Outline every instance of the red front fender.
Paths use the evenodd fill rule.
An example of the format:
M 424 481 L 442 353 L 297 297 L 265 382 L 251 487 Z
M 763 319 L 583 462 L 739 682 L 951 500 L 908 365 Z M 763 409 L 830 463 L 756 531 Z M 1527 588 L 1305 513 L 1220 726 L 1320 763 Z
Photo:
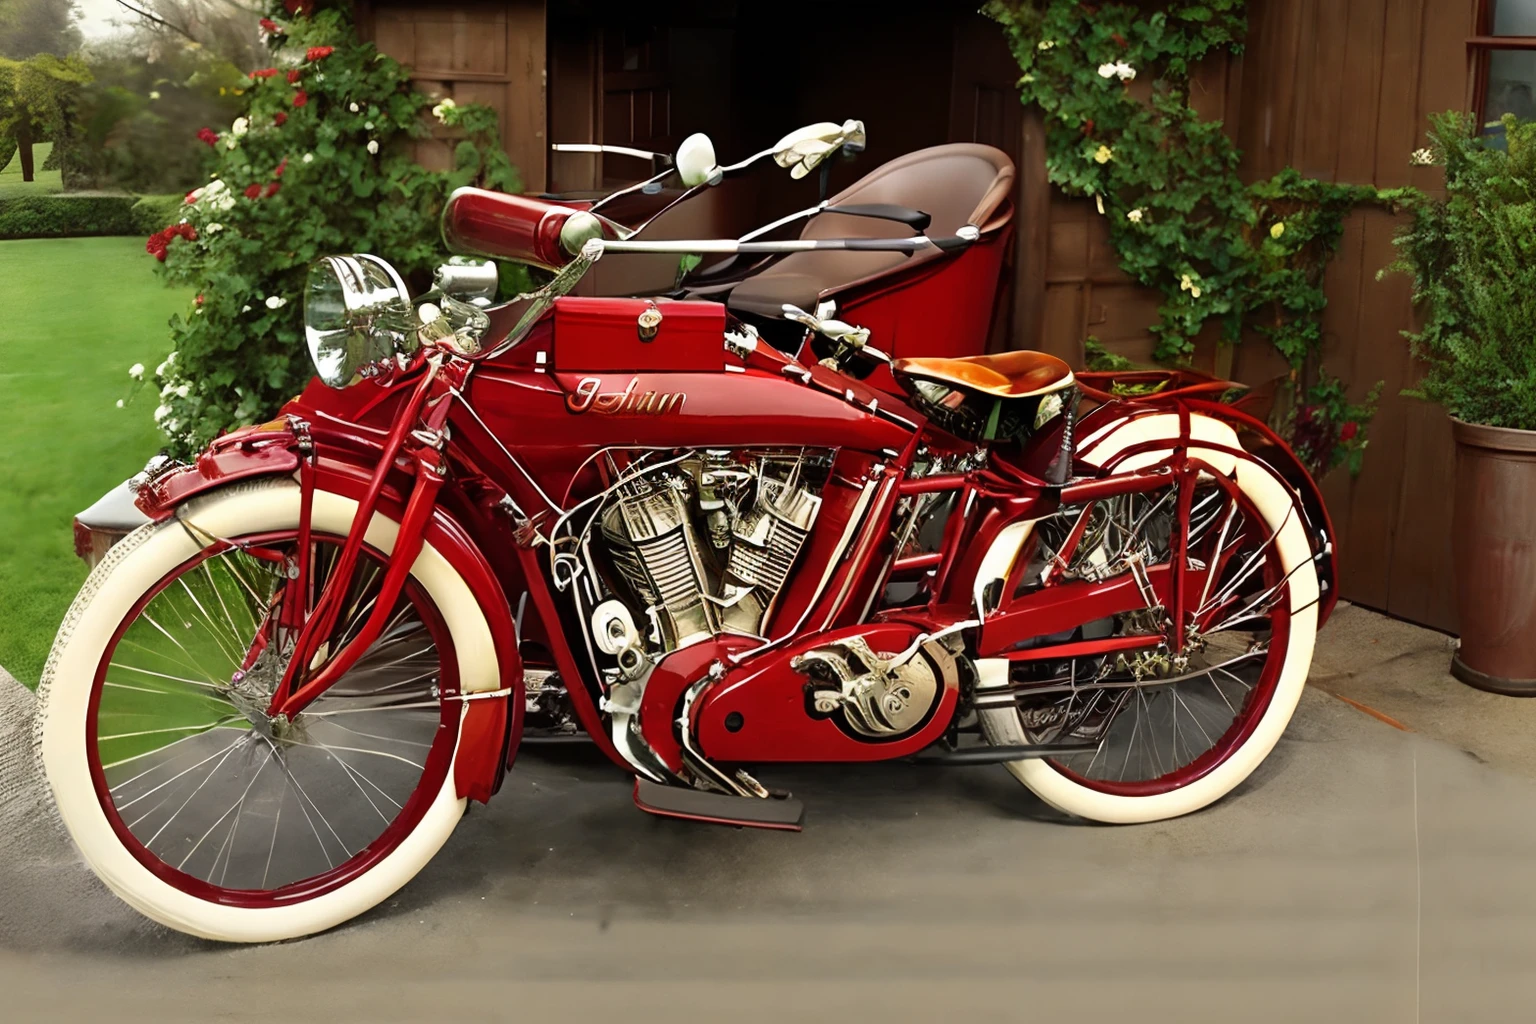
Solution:
M 498 658 L 500 688 L 518 699 L 504 696 L 466 700 L 455 772 L 459 795 L 484 802 L 499 788 L 508 762 L 519 741 L 523 723 L 522 670 L 512 613 L 499 579 L 467 531 L 440 505 L 426 528 L 425 539 L 454 567 L 471 591 L 487 621 Z M 267 476 L 292 476 L 298 469 L 304 452 L 315 450 L 315 486 L 361 501 L 377 460 L 370 464 L 365 453 L 357 451 L 357 435 L 350 436 L 347 449 L 331 445 L 323 432 L 311 437 L 309 426 L 297 417 L 286 416 L 272 422 L 235 431 L 216 440 L 190 464 L 158 476 L 140 489 L 136 504 L 151 520 L 162 521 L 189 499 L 235 482 Z M 401 489 L 385 486 L 377 510 L 397 522 L 403 518 L 405 499 Z

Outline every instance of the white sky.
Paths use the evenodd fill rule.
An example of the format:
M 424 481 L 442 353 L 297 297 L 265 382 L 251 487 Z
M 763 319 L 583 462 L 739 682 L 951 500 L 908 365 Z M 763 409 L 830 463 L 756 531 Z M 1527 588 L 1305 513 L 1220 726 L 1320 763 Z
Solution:
M 138 20 L 113 0 L 75 0 L 81 15 L 79 26 L 86 40 L 99 39 L 113 34 L 118 28 L 113 22 L 120 22 L 126 25 Z

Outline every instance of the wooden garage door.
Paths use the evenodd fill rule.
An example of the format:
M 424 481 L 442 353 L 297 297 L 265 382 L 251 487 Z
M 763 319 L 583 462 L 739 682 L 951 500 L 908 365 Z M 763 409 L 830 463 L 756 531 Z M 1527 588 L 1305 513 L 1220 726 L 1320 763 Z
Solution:
M 359 5 L 360 29 L 383 51 L 409 67 L 419 88 L 436 97 L 450 97 L 459 103 L 483 103 L 501 114 L 500 131 L 508 155 L 519 168 L 528 191 L 544 189 L 547 152 L 545 133 L 545 5 L 543 0 L 511 0 L 498 3 L 453 2 L 399 4 L 380 2 Z M 438 126 L 431 141 L 422 143 L 417 156 L 425 166 L 441 169 L 451 166 L 453 138 Z

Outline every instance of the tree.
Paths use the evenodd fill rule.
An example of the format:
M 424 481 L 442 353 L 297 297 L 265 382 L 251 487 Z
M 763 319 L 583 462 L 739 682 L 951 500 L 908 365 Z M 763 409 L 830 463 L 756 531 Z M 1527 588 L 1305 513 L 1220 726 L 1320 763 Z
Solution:
M 81 46 L 81 36 L 75 23 L 78 13 L 73 0 L 0 0 L 0 56 L 20 61 L 43 53 L 63 57 L 76 51 Z
M 60 58 L 46 52 L 22 61 L 0 58 L 0 138 L 13 139 L 18 147 L 23 179 L 28 182 L 34 181 L 33 141 L 41 137 L 57 137 L 63 130 L 70 101 L 79 87 L 91 80 L 90 72 L 78 57 Z
M 242 68 L 254 67 L 266 51 L 256 22 L 261 12 L 257 6 L 238 0 L 117 0 L 125 18 L 135 17 L 140 36 L 161 44 L 150 48 L 152 54 L 165 45 L 193 43 L 219 58 Z

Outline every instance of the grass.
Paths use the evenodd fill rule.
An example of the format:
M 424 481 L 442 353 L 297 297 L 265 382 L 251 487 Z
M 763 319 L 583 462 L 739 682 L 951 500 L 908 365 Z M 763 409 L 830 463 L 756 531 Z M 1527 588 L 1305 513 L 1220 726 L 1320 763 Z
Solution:
M 0 454 L 0 643 L 0 663 L 25 685 L 36 686 L 55 632 L 87 571 L 73 552 L 72 517 L 140 468 L 163 442 L 152 418 L 157 396 L 148 384 L 120 410 L 114 404 L 133 393 L 127 370 L 136 361 L 153 370 L 169 350 L 167 319 L 190 305 L 190 291 L 164 288 L 152 272 L 154 263 L 137 237 L 0 241 L 0 293 L 9 298 L 6 322 L 0 330 L 0 407 L 7 417 Z
M 25 196 L 57 193 L 62 191 L 61 172 L 57 169 L 43 171 L 43 165 L 51 152 L 52 143 L 40 143 L 33 146 L 35 181 L 23 182 L 19 149 L 11 158 L 6 167 L 0 170 L 0 200 Z

